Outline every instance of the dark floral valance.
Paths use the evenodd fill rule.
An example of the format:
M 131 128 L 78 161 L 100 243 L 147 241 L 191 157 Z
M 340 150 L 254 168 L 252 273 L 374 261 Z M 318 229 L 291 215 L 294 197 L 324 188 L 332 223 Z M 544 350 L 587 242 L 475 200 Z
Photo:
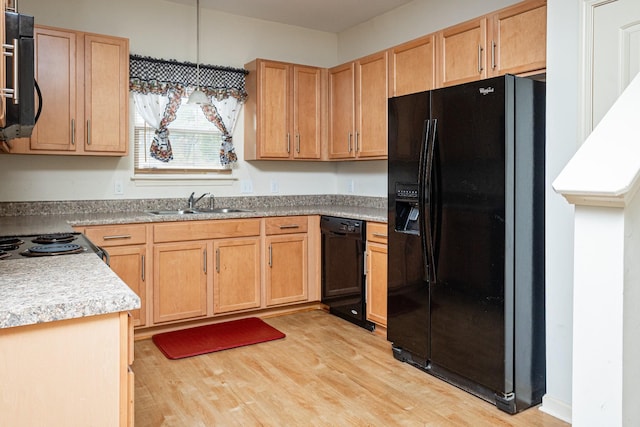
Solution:
M 245 89 L 245 77 L 248 71 L 243 69 L 205 65 L 199 65 L 199 80 L 196 64 L 185 62 L 130 55 L 130 89 L 133 97 L 135 108 L 148 125 L 155 129 L 155 135 L 150 148 L 151 157 L 163 162 L 170 162 L 173 158 L 168 126 L 175 118 L 183 98 L 198 86 L 209 98 L 209 104 L 201 106 L 205 117 L 217 127 L 223 135 L 223 142 L 220 152 L 220 163 L 227 168 L 238 161 L 232 142 L 232 134 L 241 108 L 247 96 Z

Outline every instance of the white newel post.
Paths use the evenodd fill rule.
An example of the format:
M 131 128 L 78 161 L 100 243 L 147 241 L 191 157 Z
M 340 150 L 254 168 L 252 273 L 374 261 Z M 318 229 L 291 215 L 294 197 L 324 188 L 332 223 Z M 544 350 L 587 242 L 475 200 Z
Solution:
M 565 197 L 569 203 L 575 204 L 573 310 L 573 341 L 572 422 L 574 426 L 640 426 L 640 197 L 636 197 L 640 167 L 640 78 L 636 77 L 594 130 L 553 183 L 554 189 Z

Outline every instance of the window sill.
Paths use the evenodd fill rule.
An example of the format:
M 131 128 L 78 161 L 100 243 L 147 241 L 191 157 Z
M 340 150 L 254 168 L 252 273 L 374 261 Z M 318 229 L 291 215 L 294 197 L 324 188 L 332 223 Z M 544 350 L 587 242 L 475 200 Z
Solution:
M 174 185 L 178 186 L 191 185 L 207 185 L 230 186 L 239 179 L 229 175 L 217 174 L 210 174 L 142 174 L 134 175 L 131 179 L 137 186 L 146 187 Z

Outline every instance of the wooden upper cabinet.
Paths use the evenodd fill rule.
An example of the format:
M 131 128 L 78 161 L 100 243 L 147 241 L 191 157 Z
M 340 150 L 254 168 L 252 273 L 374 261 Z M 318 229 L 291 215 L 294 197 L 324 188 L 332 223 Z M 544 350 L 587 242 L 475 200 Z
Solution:
M 487 77 L 486 42 L 487 17 L 483 17 L 465 22 L 438 32 L 437 38 L 438 42 L 438 87 L 449 86 L 482 79 Z
M 493 14 L 490 22 L 491 38 L 491 52 L 489 62 L 491 75 L 516 74 L 546 69 L 546 0 L 533 0 L 503 9 Z
M 323 92 L 326 93 L 326 72 L 319 68 L 293 65 L 292 69 L 293 77 L 292 103 L 293 125 L 292 131 L 294 139 L 292 149 L 294 159 L 320 159 L 322 151 L 323 136 L 324 132 L 323 125 L 323 105 L 325 105 Z
M 387 154 L 387 137 L 388 57 L 387 51 L 383 51 L 340 66 L 335 67 L 329 70 L 329 101 L 330 105 L 329 158 L 336 159 L 385 159 Z
M 351 62 L 329 69 L 329 158 L 333 159 L 350 158 L 355 156 L 354 148 L 355 128 L 355 63 Z
M 288 121 L 289 113 L 289 75 L 290 69 L 288 65 L 282 63 L 261 61 L 259 65 L 258 102 L 258 129 L 260 144 L 257 149 L 260 158 L 289 158 L 288 146 L 289 140 L 289 125 Z
M 389 50 L 389 97 L 400 96 L 430 90 L 435 88 L 436 78 L 435 36 L 431 34 L 394 47 Z
M 84 39 L 84 64 L 85 132 L 85 151 L 95 153 L 119 153 L 123 154 L 127 152 L 128 120 L 129 55 L 128 39 L 85 34 Z
M 448 86 L 506 74 L 522 74 L 543 71 L 546 67 L 546 0 L 530 0 L 521 2 L 476 19 L 443 30 L 438 33 L 438 87 Z
M 246 88 L 249 95 L 245 108 L 245 160 L 265 159 L 309 159 L 316 160 L 321 159 L 323 114 L 323 77 L 327 74 L 321 68 L 257 59 L 244 66 L 250 72 L 246 79 Z
M 41 115 L 31 134 L 30 147 L 33 150 L 76 151 L 78 143 L 83 144 L 78 137 L 78 131 L 82 132 L 83 126 L 80 119 L 82 115 L 82 105 L 79 101 L 77 91 L 83 87 L 78 85 L 78 77 L 82 72 L 82 57 L 77 54 L 78 45 L 76 32 L 49 28 L 36 27 L 34 32 L 35 50 L 35 78 L 41 90 L 43 99 Z
M 35 52 L 35 77 L 42 94 L 42 111 L 30 138 L 12 140 L 12 153 L 119 156 L 128 155 L 128 113 L 129 41 L 125 38 L 106 36 L 50 27 L 36 26 L 34 30 Z
M 356 91 L 357 95 L 356 108 L 356 114 L 357 120 L 356 125 L 355 154 L 356 158 L 387 158 L 387 126 L 388 82 L 387 74 L 388 70 L 388 52 L 384 51 L 362 58 L 356 62 L 356 74 L 357 78 Z

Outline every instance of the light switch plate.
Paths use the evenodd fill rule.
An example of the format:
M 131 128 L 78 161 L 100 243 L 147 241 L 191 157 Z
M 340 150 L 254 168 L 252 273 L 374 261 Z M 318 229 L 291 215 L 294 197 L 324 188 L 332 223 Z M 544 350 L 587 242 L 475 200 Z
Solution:
M 252 181 L 250 180 L 242 180 L 241 179 L 240 184 L 241 190 L 240 188 L 241 193 L 248 194 L 253 193 L 253 188 Z
M 117 195 L 123 195 L 124 191 L 123 188 L 123 184 L 122 180 L 115 180 L 114 183 L 114 194 Z

